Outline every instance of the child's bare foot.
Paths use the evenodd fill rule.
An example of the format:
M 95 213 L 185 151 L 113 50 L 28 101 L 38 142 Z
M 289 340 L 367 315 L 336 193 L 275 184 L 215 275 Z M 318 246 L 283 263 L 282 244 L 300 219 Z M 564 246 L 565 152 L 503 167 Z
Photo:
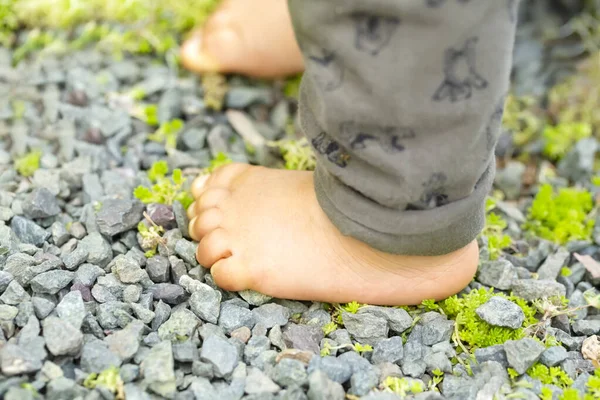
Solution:
M 182 60 L 185 67 L 199 73 L 212 72 L 235 73 L 264 78 L 278 78 L 302 72 L 304 67 L 301 53 L 296 42 L 286 0 L 225 0 L 216 12 L 211 16 L 202 29 L 194 33 L 182 46 Z
M 341 234 L 320 208 L 313 187 L 313 173 L 270 169 L 242 164 L 231 164 L 219 169 L 209 176 L 196 179 L 193 185 L 193 192 L 196 202 L 189 208 L 191 237 L 200 241 L 196 257 L 203 266 L 210 267 L 216 283 L 226 290 L 236 291 L 251 289 L 279 298 L 343 303 L 353 301 L 364 303 L 386 305 L 407 305 L 420 303 L 424 299 L 442 299 L 460 291 L 470 282 L 476 271 L 478 260 L 478 247 L 475 241 L 453 253 L 437 257 L 400 256 L 380 252 L 359 241 Z

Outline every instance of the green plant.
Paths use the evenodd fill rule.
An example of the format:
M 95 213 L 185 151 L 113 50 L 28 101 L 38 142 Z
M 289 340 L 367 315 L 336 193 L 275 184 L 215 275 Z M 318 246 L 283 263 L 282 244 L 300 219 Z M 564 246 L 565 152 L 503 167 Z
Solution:
M 353 347 L 353 350 L 361 355 L 362 355 L 366 352 L 372 352 L 373 350 L 372 346 L 367 344 L 363 345 L 359 343 L 355 343 L 352 347 Z
M 351 302 L 341 306 L 341 308 L 345 311 L 350 313 L 355 314 L 359 311 L 359 309 L 365 306 L 355 301 L 353 301 Z
M 338 329 L 338 325 L 334 322 L 332 321 L 322 326 L 322 330 L 325 336 L 327 336 L 334 331 Z
M 418 380 L 408 380 L 407 378 L 403 378 L 388 376 L 384 381 L 382 385 L 385 390 L 390 391 L 394 393 L 399 396 L 403 399 L 409 395 L 421 393 L 425 390 L 424 386 L 422 382 Z
M 549 125 L 545 127 L 543 133 L 544 143 L 543 154 L 552 160 L 561 160 L 576 142 L 592 135 L 592 128 L 589 123 L 581 122 L 561 122 L 558 124 L 553 126 Z
M 146 225 L 143 220 L 139 222 L 137 227 L 139 233 L 142 238 L 141 246 L 145 251 L 145 255 L 148 259 L 156 255 L 158 244 L 165 244 L 165 242 L 161 235 L 164 233 L 164 228 L 157 225 L 146 216 L 146 220 L 150 221 L 150 226 Z
M 511 246 L 512 241 L 509 235 L 503 234 L 503 232 L 507 227 L 507 222 L 500 216 L 492 211 L 496 206 L 495 199 L 489 198 L 486 201 L 486 224 L 481 234 L 487 238 L 489 256 L 491 260 L 496 260 L 503 250 Z
M 566 372 L 559 367 L 548 367 L 540 363 L 536 363 L 528 369 L 526 373 L 532 378 L 537 379 L 544 384 L 550 385 L 554 385 L 562 388 L 566 388 L 570 386 L 574 381 L 568 376 Z
M 508 296 L 500 292 L 495 293 L 493 288 L 490 289 L 481 288 L 460 296 L 456 295 L 450 297 L 438 303 L 442 312 L 450 318 L 455 320 L 455 331 L 453 338 L 457 344 L 469 346 L 462 349 L 468 353 L 468 347 L 478 348 L 501 344 L 509 340 L 517 340 L 525 336 L 524 328 L 537 322 L 535 317 L 536 311 L 523 299 L 513 295 Z M 515 329 L 504 327 L 493 326 L 484 321 L 476 314 L 475 310 L 494 296 L 499 296 L 509 300 L 516 304 L 523 310 L 525 317 L 522 327 Z
M 572 272 L 571 269 L 565 266 L 563 267 L 562 267 L 560 271 L 560 275 L 564 277 L 568 277 L 571 276 Z
M 17 64 L 24 59 L 29 55 L 34 52 L 42 49 L 47 46 L 54 41 L 55 38 L 53 36 L 50 32 L 45 32 L 38 29 L 35 29 L 30 31 L 27 35 L 26 41 L 13 52 L 13 64 Z
M 296 99 L 298 98 L 300 85 L 302 78 L 302 74 L 299 74 L 292 77 L 288 78 L 285 82 L 283 91 L 285 96 L 291 98 Z
M 145 204 L 154 203 L 159 203 L 168 205 L 172 205 L 174 201 L 179 201 L 186 210 L 193 201 L 191 194 L 182 188 L 186 180 L 182 177 L 182 173 L 180 169 L 174 169 L 170 178 L 166 176 L 169 169 L 168 164 L 164 161 L 159 161 L 154 163 L 148 171 L 148 177 L 153 184 L 151 188 L 139 185 L 134 191 L 134 196 Z
M 180 133 L 184 126 L 184 122 L 180 119 L 175 119 L 161 124 L 158 130 L 148 136 L 148 139 L 160 143 L 164 143 L 166 149 L 175 149 L 176 147 L 178 134 Z
M 202 75 L 202 85 L 204 94 L 203 99 L 207 108 L 218 111 L 222 109 L 225 96 L 229 90 L 226 78 L 222 75 L 217 73 L 208 73 Z
M 220 152 L 216 154 L 216 155 L 210 162 L 210 164 L 208 168 L 207 167 L 207 172 L 210 173 L 214 172 L 214 170 L 224 165 L 225 165 L 229 164 L 233 162 L 225 153 L 221 152 Z
M 287 139 L 269 143 L 272 146 L 278 148 L 285 162 L 284 168 L 290 170 L 314 170 L 316 166 L 316 158 L 308 141 L 305 137 L 299 140 Z
M 521 146 L 533 140 L 540 132 L 545 123 L 541 110 L 537 105 L 538 101 L 535 97 L 529 96 L 523 96 L 519 97 L 511 94 L 506 97 L 502 123 L 505 128 L 513 132 L 513 138 L 516 145 Z
M 600 398 L 600 368 L 596 368 L 593 375 L 589 377 L 586 387 L 586 391 L 585 400 L 592 400 Z
M 117 400 L 125 400 L 124 383 L 119 374 L 119 368 L 112 366 L 98 374 L 99 373 L 92 373 L 83 381 L 83 386 L 89 389 L 93 389 L 99 386 L 103 386 L 104 387 L 114 394 Z
M 15 160 L 15 168 L 20 175 L 24 177 L 31 177 L 40 166 L 40 160 L 42 155 L 41 151 L 32 151 Z
M 544 184 L 540 188 L 533 201 L 528 213 L 527 220 L 523 228 L 540 237 L 561 244 L 574 240 L 590 240 L 595 220 L 587 216 L 593 208 L 592 194 L 587 191 L 575 188 L 560 188 L 556 194 L 550 184 Z

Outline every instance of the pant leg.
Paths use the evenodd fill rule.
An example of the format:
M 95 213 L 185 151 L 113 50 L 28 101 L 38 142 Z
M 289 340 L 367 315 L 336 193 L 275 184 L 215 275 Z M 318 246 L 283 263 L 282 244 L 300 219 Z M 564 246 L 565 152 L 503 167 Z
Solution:
M 314 147 L 318 162 L 315 174 L 315 187 L 319 204 L 340 231 L 385 252 L 415 255 L 440 255 L 459 249 L 475 239 L 483 227 L 485 197 L 491 187 L 495 171 L 494 147 L 499 133 L 505 95 L 508 89 L 515 29 L 517 0 L 288 0 L 296 37 L 304 57 L 306 69 L 300 88 L 299 114 L 300 126 Z

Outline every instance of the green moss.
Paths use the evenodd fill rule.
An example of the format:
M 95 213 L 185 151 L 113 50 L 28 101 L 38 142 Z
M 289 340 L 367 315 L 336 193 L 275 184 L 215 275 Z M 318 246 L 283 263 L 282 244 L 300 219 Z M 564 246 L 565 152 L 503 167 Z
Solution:
M 581 122 L 562 122 L 554 126 L 546 126 L 543 132 L 544 145 L 543 152 L 550 160 L 559 160 L 565 156 L 567 152 L 571 149 L 576 142 L 582 139 L 590 137 L 592 134 L 592 128 L 589 123 Z
M 338 325 L 334 322 L 332 321 L 322 326 L 322 330 L 325 336 L 327 336 L 333 332 L 334 331 L 338 329 Z
M 486 202 L 486 224 L 481 234 L 487 238 L 489 256 L 491 260 L 496 260 L 503 250 L 511 246 L 512 241 L 509 235 L 503 233 L 507 226 L 507 222 L 497 214 L 491 211 L 496 207 L 495 199 L 488 198 Z
M 308 140 L 305 138 L 297 140 L 291 139 L 285 139 L 278 141 L 269 143 L 270 145 L 278 148 L 285 162 L 284 168 L 290 170 L 304 170 L 311 171 L 315 169 L 316 165 L 316 159 Z
M 28 28 L 40 28 L 44 34 L 56 29 L 73 30 L 77 27 L 83 27 L 78 33 L 75 43 L 78 48 L 91 43 L 98 42 L 98 48 L 117 54 L 125 52 L 136 53 L 154 53 L 162 55 L 175 49 L 182 40 L 184 34 L 192 28 L 203 23 L 218 4 L 220 0 L 130 0 L 126 1 L 116 0 L 88 0 L 84 1 L 62 0 L 21 0 L 17 2 L 13 0 L 0 0 L 0 41 L 6 45 L 14 42 L 14 32 L 21 26 Z
M 514 143 L 518 146 L 522 146 L 530 142 L 537 137 L 545 124 L 545 119 L 542 111 L 537 105 L 538 99 L 531 96 L 523 96 L 519 97 L 511 94 L 506 98 L 503 116 L 503 127 L 513 132 Z
M 41 151 L 33 151 L 15 160 L 15 168 L 20 175 L 24 177 L 31 177 L 40 166 L 40 160 L 42 155 Z
M 99 386 L 101 386 L 107 389 L 111 392 L 116 395 L 116 398 L 124 399 L 124 383 L 119 374 L 119 368 L 112 366 L 98 374 L 96 373 L 92 373 L 83 381 L 83 386 L 89 389 L 93 389 Z
M 158 130 L 148 136 L 149 140 L 164 144 L 166 149 L 175 149 L 177 144 L 177 139 L 179 134 L 184 127 L 184 122 L 180 119 L 175 119 L 161 124 Z
M 562 267 L 560 271 L 560 275 L 564 277 L 569 277 L 572 273 L 571 269 L 565 266 L 563 267 Z
M 285 96 L 290 98 L 297 99 L 299 94 L 299 90 L 302 77 L 302 73 L 287 79 L 284 86 L 284 94 Z
M 166 176 L 169 169 L 168 164 L 164 161 L 160 161 L 153 164 L 148 173 L 148 177 L 153 184 L 151 188 L 139 185 L 134 191 L 134 196 L 145 204 L 156 203 L 172 205 L 174 201 L 179 201 L 186 210 L 193 201 L 191 194 L 182 189 L 186 179 L 182 177 L 182 173 L 180 169 L 173 170 L 171 178 Z
M 556 194 L 550 184 L 544 184 L 537 193 L 528 212 L 527 220 L 523 228 L 540 237 L 561 244 L 574 240 L 590 240 L 594 225 L 594 219 L 587 216 L 593 208 L 592 194 L 585 190 L 574 188 L 560 188 Z
M 468 347 L 477 348 L 490 346 L 504 343 L 508 340 L 518 340 L 525 336 L 524 328 L 537 322 L 535 316 L 536 310 L 529 305 L 524 299 L 512 295 L 508 296 L 502 293 L 494 293 L 493 289 L 488 290 L 481 288 L 460 296 L 456 295 L 437 303 L 440 311 L 447 315 L 450 319 L 454 319 L 456 324 L 457 339 Z M 522 327 L 515 329 L 493 326 L 485 322 L 476 314 L 475 310 L 494 296 L 499 296 L 514 302 L 522 309 L 525 315 Z
M 402 378 L 389 376 L 384 381 L 382 385 L 385 391 L 386 390 L 394 393 L 403 399 L 410 395 L 413 395 L 424 392 L 425 388 L 422 382 L 418 380 L 410 380 L 406 378 Z
M 220 111 L 223 107 L 224 99 L 229 89 L 228 86 L 227 81 L 224 75 L 216 73 L 207 73 L 202 75 L 203 100 L 206 107 L 213 110 Z
M 544 384 L 549 385 L 554 385 L 560 387 L 564 389 L 572 385 L 573 381 L 562 368 L 558 367 L 548 367 L 540 363 L 536 363 L 528 369 L 526 373 L 531 377 L 540 381 Z

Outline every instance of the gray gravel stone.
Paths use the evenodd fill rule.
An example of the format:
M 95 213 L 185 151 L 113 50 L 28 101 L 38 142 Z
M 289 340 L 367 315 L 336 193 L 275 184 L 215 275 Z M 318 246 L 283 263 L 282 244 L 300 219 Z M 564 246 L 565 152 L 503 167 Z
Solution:
M 570 257 L 570 252 L 565 248 L 560 248 L 556 253 L 549 256 L 540 267 L 537 271 L 539 280 L 556 280 L 559 274 L 562 267 L 566 266 L 568 261 Z
M 204 342 L 200 354 L 201 360 L 211 363 L 213 365 L 214 371 L 216 377 L 225 377 L 232 373 L 239 361 L 239 356 L 237 348 L 226 340 L 217 336 L 209 336 Z
M 146 270 L 151 280 L 156 283 L 161 283 L 168 282 L 170 274 L 170 267 L 168 259 L 169 258 L 158 255 L 147 259 Z
M 16 280 L 11 280 L 4 292 L 0 297 L 0 301 L 5 304 L 12 305 L 16 305 L 30 300 L 30 296 Z
M 310 351 L 316 354 L 320 354 L 320 348 L 319 344 L 324 336 L 323 332 L 320 327 L 315 326 L 299 325 L 290 323 L 283 329 L 282 334 L 285 344 L 288 348 L 293 349 Z
M 600 320 L 578 320 L 573 323 L 572 328 L 574 333 L 578 335 L 582 335 L 589 336 L 600 333 Z
M 123 291 L 123 301 L 127 303 L 134 303 L 138 301 L 142 292 L 142 287 L 139 285 L 128 285 Z
M 155 393 L 163 397 L 172 398 L 175 394 L 177 390 L 171 341 L 165 340 L 152 347 L 147 357 L 142 362 L 140 366 L 141 373 L 150 390 Z
M 172 206 L 175 219 L 178 228 L 182 234 L 183 238 L 189 238 L 189 230 L 188 232 L 189 220 L 186 211 L 182 204 L 178 201 L 174 201 Z
M 59 214 L 61 210 L 57 202 L 55 195 L 51 193 L 48 189 L 41 187 L 43 188 L 37 188 L 32 191 L 23 202 L 23 210 L 26 216 L 31 219 L 41 219 L 51 217 Z
M 430 346 L 450 339 L 454 328 L 454 320 L 449 320 L 443 315 L 433 312 L 429 312 L 422 315 L 420 323 L 423 327 L 421 333 L 422 345 Z
M 220 312 L 218 320 L 218 325 L 222 327 L 228 334 L 242 326 L 245 326 L 251 329 L 255 326 L 255 321 L 254 317 L 251 311 L 245 308 L 240 307 L 230 303 L 223 303 L 221 306 Z
M 78 354 L 82 347 L 83 343 L 83 336 L 79 329 L 74 327 L 64 319 L 49 316 L 42 322 L 43 328 L 44 336 L 48 350 L 55 356 L 70 355 L 74 356 Z
M 337 358 L 330 356 L 326 356 L 324 357 L 313 357 L 310 362 L 307 369 L 308 374 L 312 374 L 315 370 L 320 370 L 326 373 L 329 379 L 342 384 L 348 381 L 352 375 L 352 369 L 350 365 Z
M 387 362 L 399 364 L 402 359 L 403 355 L 403 342 L 401 337 L 397 336 L 394 336 L 387 339 L 383 339 L 374 346 L 372 355 L 371 360 L 373 364 L 377 364 Z
M 92 286 L 100 276 L 104 276 L 106 273 L 103 269 L 95 265 L 86 263 L 80 266 L 77 270 L 75 274 L 74 283 L 80 283 L 85 286 Z
M 526 300 L 531 301 L 542 298 L 545 298 L 557 296 L 563 296 L 566 294 L 566 290 L 564 286 L 552 280 L 545 280 L 524 279 L 515 281 L 512 287 L 513 294 Z
M 142 203 L 137 200 L 119 199 L 108 199 L 103 201 L 101 209 L 96 215 L 96 222 L 101 233 L 107 236 L 113 236 L 136 227 L 142 218 L 142 214 L 145 207 Z
M 18 239 L 22 242 L 34 245 L 40 248 L 44 243 L 51 235 L 51 234 L 31 220 L 18 216 L 12 218 L 10 227 Z
M 546 348 L 542 344 L 535 340 L 530 338 L 525 338 L 516 341 L 510 340 L 504 343 L 504 348 L 506 352 L 508 362 L 511 367 L 520 374 L 522 374 L 538 360 Z
M 161 300 L 168 304 L 175 305 L 183 303 L 187 299 L 187 295 L 182 287 L 178 285 L 170 283 L 161 283 L 152 285 L 150 289 L 153 295 L 155 300 Z
M 499 260 L 495 261 L 489 261 L 483 262 L 479 269 L 477 279 L 482 284 L 502 290 L 507 290 L 511 288 L 514 282 L 518 279 L 517 272 L 513 265 L 507 260 Z
M 253 309 L 252 313 L 257 324 L 261 324 L 268 329 L 270 329 L 275 326 L 281 326 L 285 325 L 288 321 L 291 315 L 291 311 L 287 308 L 275 303 L 268 303 Z
M 186 363 L 191 363 L 199 359 L 199 355 L 198 350 L 195 344 L 191 340 L 187 340 L 182 343 L 177 343 L 173 344 L 173 353 L 175 361 Z
M 33 291 L 37 293 L 54 294 L 58 293 L 61 289 L 66 287 L 74 278 L 75 274 L 71 271 L 59 270 L 54 270 L 42 273 L 31 280 L 30 284 Z
M 345 393 L 343 388 L 340 384 L 329 379 L 323 371 L 317 370 L 310 375 L 308 379 L 309 385 L 309 389 L 307 395 L 309 400 L 345 400 Z
M 7 343 L 2 349 L 0 356 L 0 364 L 3 375 L 9 376 L 33 373 L 41 369 L 42 367 L 42 361 L 35 354 L 31 354 L 15 344 Z
M 152 330 L 156 331 L 163 324 L 168 320 L 171 314 L 171 307 L 167 304 L 160 300 L 156 305 L 155 310 L 154 308 L 155 317 L 152 323 Z
M 405 375 L 415 378 L 419 377 L 425 373 L 426 365 L 423 358 L 425 350 L 424 346 L 420 343 L 416 341 L 408 341 L 404 347 L 404 355 L 402 361 L 402 370 Z
M 0 293 L 5 291 L 12 280 L 14 279 L 12 274 L 6 271 L 0 271 Z
M 243 352 L 244 356 L 244 360 L 246 364 L 252 364 L 253 360 L 261 354 L 266 351 L 270 349 L 271 344 L 269 340 L 266 336 L 252 336 L 245 347 Z
M 275 383 L 285 388 L 292 386 L 301 386 L 306 383 L 308 377 L 305 366 L 301 361 L 289 358 L 283 358 L 275 367 L 271 373 L 271 377 Z
M 431 353 L 425 356 L 424 360 L 426 367 L 427 372 L 431 373 L 435 370 L 439 370 L 448 373 L 452 373 L 452 365 L 450 361 L 447 356 L 443 353 L 439 352 L 440 353 Z
M 135 303 L 129 303 L 130 306 L 134 315 L 144 323 L 146 324 L 150 324 L 153 320 L 155 317 L 155 313 L 139 304 Z
M 110 244 L 99 232 L 93 232 L 83 238 L 79 244 L 88 250 L 87 262 L 98 266 L 102 268 L 106 267 L 112 258 L 112 249 Z
M 115 354 L 110 351 L 107 344 L 97 339 L 89 340 L 83 345 L 81 353 L 81 367 L 85 372 L 90 373 L 94 372 L 99 373 L 107 369 L 112 366 L 119 367 L 121 364 L 121 359 Z
M 260 306 L 272 300 L 272 297 L 263 294 L 252 290 L 245 290 L 239 292 L 240 297 L 245 300 L 249 304 L 255 306 Z
M 565 360 L 568 356 L 567 352 L 565 348 L 561 346 L 552 346 L 554 347 L 547 348 L 542 354 L 539 361 L 548 367 L 553 367 L 559 364 Z
M 403 332 L 407 329 L 412 326 L 412 319 L 406 310 L 398 308 L 374 306 L 367 306 L 359 308 L 358 314 L 368 313 L 387 320 L 389 327 L 391 331 L 399 334 Z
M 140 341 L 142 337 L 142 334 L 145 328 L 142 322 L 137 320 L 134 320 L 123 329 L 115 332 L 103 339 L 107 344 L 110 351 L 115 354 L 124 362 L 128 361 L 135 355 L 139 348 Z
M 139 366 L 132 364 L 124 364 L 126 365 L 122 365 L 120 369 L 119 374 L 124 383 L 127 383 L 135 381 L 139 376 L 140 371 L 139 370 Z
M 243 326 L 231 332 L 230 337 L 235 338 L 241 342 L 245 344 L 248 343 L 249 340 L 252 335 L 251 330 L 247 327 Z
M 350 386 L 349 393 L 359 396 L 364 396 L 379 383 L 379 373 L 374 369 L 370 369 L 360 373 L 356 373 L 352 375 L 350 382 Z
M 187 263 L 194 267 L 199 265 L 196 259 L 196 251 L 197 245 L 192 242 L 185 239 L 180 239 L 176 241 L 174 250 L 177 255 Z
M 248 367 L 248 375 L 246 381 L 245 392 L 248 394 L 271 393 L 275 393 L 282 389 L 276 384 L 265 374 L 258 368 Z
M 381 340 L 387 338 L 389 330 L 387 321 L 383 318 L 370 314 L 365 313 L 359 314 L 354 314 L 346 312 L 342 312 L 342 317 L 345 327 L 352 336 L 360 343 L 374 345 Z
M 158 334 L 161 340 L 179 340 L 182 338 L 190 338 L 199 325 L 201 323 L 194 314 L 190 310 L 183 308 L 179 308 L 172 312 L 168 320 L 158 328 Z
M 56 306 L 55 302 L 51 299 L 41 294 L 39 294 L 32 297 L 32 302 L 34 309 L 35 314 L 38 319 L 43 319 L 47 317 L 52 311 Z
M 74 270 L 86 261 L 88 257 L 88 250 L 84 247 L 79 247 L 72 252 L 67 254 L 61 258 L 63 262 L 66 269 L 70 270 Z
M 56 311 L 60 319 L 68 323 L 76 329 L 80 328 L 86 315 L 86 311 L 81 293 L 78 291 L 72 291 L 67 293 L 56 307 Z
M 112 273 L 116 275 L 122 283 L 137 283 L 144 279 L 147 275 L 145 271 L 141 269 L 140 265 L 132 259 L 124 255 L 118 255 L 112 262 Z
M 219 321 L 219 317 L 221 309 L 221 302 L 222 296 L 220 292 L 215 290 L 209 286 L 198 281 L 197 280 L 193 288 L 194 288 L 189 300 L 191 310 L 201 319 L 210 323 L 215 324 Z
M 499 296 L 493 296 L 485 303 L 477 308 L 476 312 L 479 317 L 491 325 L 495 326 L 506 327 L 517 329 L 522 326 L 525 316 L 522 309 L 516 304 Z
M 492 361 L 496 362 L 500 364 L 504 367 L 508 367 L 508 362 L 506 353 L 503 345 L 496 345 L 483 348 L 476 348 L 474 354 L 476 359 L 479 364 L 483 364 L 485 362 Z

